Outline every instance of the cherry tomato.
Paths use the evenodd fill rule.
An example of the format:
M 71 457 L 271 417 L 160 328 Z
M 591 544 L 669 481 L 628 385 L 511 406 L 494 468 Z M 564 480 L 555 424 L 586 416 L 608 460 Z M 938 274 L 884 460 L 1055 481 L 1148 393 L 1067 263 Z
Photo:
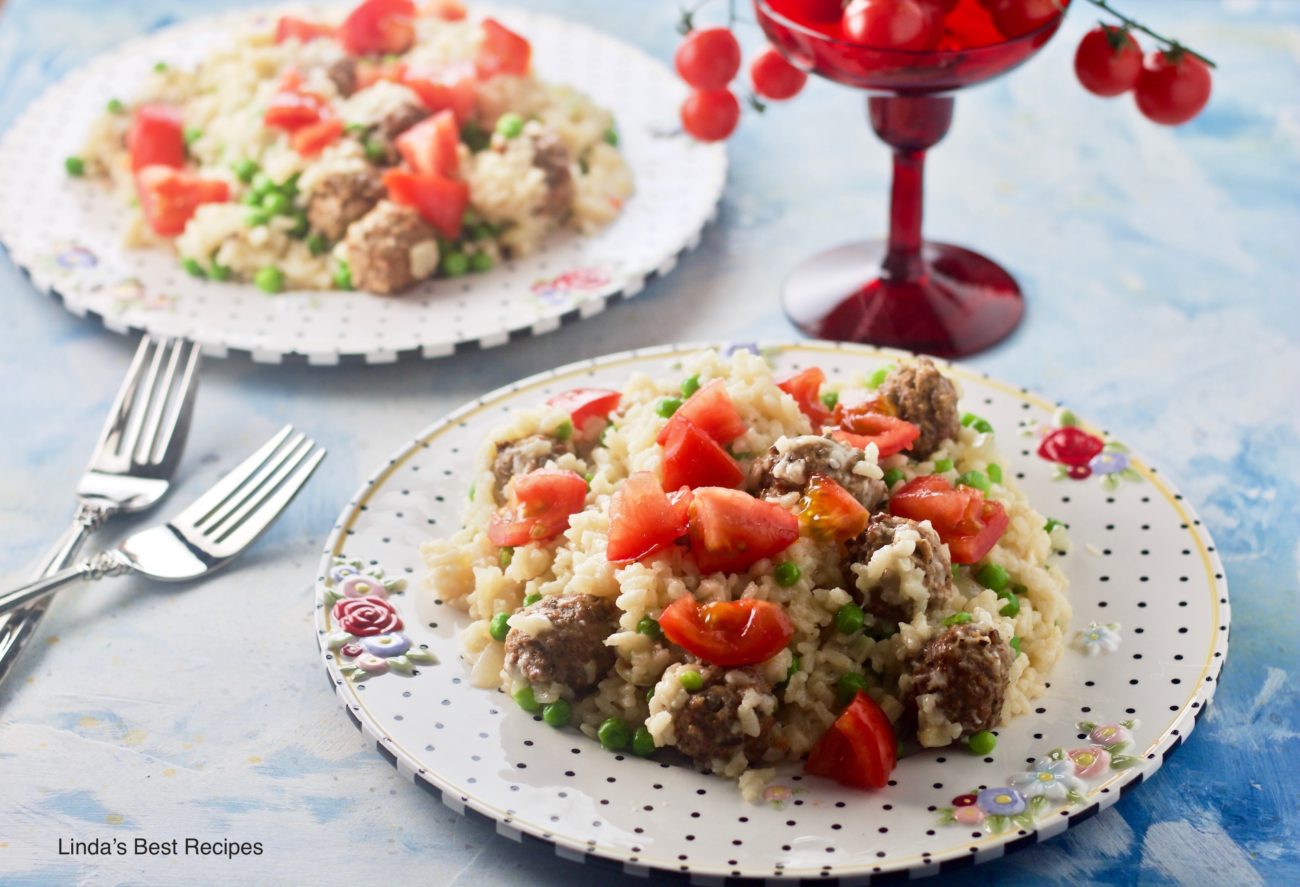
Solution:
M 309 157 L 317 155 L 326 147 L 336 141 L 344 131 L 343 121 L 334 117 L 330 117 L 319 122 L 302 127 L 294 131 L 290 137 L 291 145 L 298 154 L 305 157 Z
M 184 166 L 186 157 L 181 114 L 178 108 L 162 104 L 141 105 L 135 110 L 126 137 L 126 142 L 130 157 L 132 171 L 137 172 L 147 166 L 160 165 L 179 168 Z
M 492 515 L 488 530 L 489 541 L 498 546 L 517 546 L 549 540 L 567 529 L 571 515 L 583 509 L 588 489 L 584 479 L 572 471 L 541 469 L 514 478 L 511 502 Z
M 719 444 L 725 446 L 743 434 L 747 429 L 727 391 L 722 379 L 714 379 L 699 389 L 676 410 L 655 441 L 662 445 L 666 443 L 675 423 L 690 422 Z
M 794 399 L 800 410 L 810 421 L 815 431 L 831 421 L 832 413 L 825 406 L 820 398 L 820 390 L 826 379 L 824 372 L 819 367 L 810 367 L 802 371 L 777 382 L 777 387 L 788 394 Z
M 545 402 L 549 405 L 568 412 L 574 427 L 580 434 L 586 430 L 589 424 L 594 424 L 597 420 L 606 421 L 609 415 L 618 405 L 621 399 L 621 393 L 614 390 L 595 388 L 574 388 L 553 396 Z
M 277 22 L 275 37 L 276 43 L 282 43 L 290 39 L 295 39 L 305 43 L 318 38 L 334 36 L 334 28 L 325 24 L 292 16 L 281 16 Z
M 723 90 L 736 77 L 741 61 L 741 51 L 738 41 L 729 29 L 720 27 L 692 31 L 679 46 L 675 54 L 675 66 L 679 74 L 686 83 L 698 90 Z
M 799 536 L 799 522 L 792 513 L 776 504 L 757 499 L 742 491 L 717 488 L 702 488 L 695 491 L 692 501 L 689 532 L 694 558 L 702 573 L 725 572 L 742 572 L 758 561 L 775 555 L 789 547 Z
M 740 104 L 728 89 L 716 90 L 693 90 L 681 106 L 680 115 L 683 129 L 695 139 L 707 142 L 724 140 L 732 134 L 738 125 L 740 116 Z
M 997 30 L 1008 38 L 1016 37 L 1030 32 L 1044 25 L 1062 12 L 1058 0 L 995 0 L 987 6 Z
M 666 638 L 701 660 L 724 667 L 735 667 L 755 664 L 765 661 L 780 652 L 794 634 L 794 625 L 781 606 L 771 602 L 752 599 L 714 602 L 700 605 L 691 596 L 679 598 L 667 607 L 660 616 L 659 623 Z
M 531 59 L 531 43 L 490 17 L 482 21 L 482 40 L 475 59 L 475 68 L 480 78 L 485 80 L 500 75 L 522 76 L 528 73 Z
M 917 51 L 931 49 L 937 44 L 942 34 L 942 14 L 938 7 L 925 0 L 852 0 L 843 13 L 843 29 L 849 40 L 874 48 Z
M 680 496 L 675 503 L 662 489 L 658 480 L 652 472 L 637 472 L 628 477 L 613 495 L 610 505 L 610 526 L 605 556 L 610 562 L 624 564 L 640 560 L 671 545 L 687 533 L 689 499 Z
M 777 50 L 769 47 L 757 56 L 751 64 L 750 75 L 755 92 L 762 97 L 772 100 L 785 100 L 793 97 L 801 91 L 807 80 L 807 74 L 790 64 Z
M 1183 52 L 1177 55 L 1164 51 L 1155 51 L 1147 55 L 1136 86 L 1135 99 L 1141 113 L 1154 122 L 1165 125 L 1179 125 L 1192 119 L 1203 109 L 1210 97 L 1212 86 L 1211 72 L 1206 64 L 1189 53 Z
M 450 176 L 457 172 L 459 161 L 457 151 L 460 137 L 455 115 L 451 110 L 443 110 L 421 121 L 399 135 L 395 141 L 395 145 L 402 157 L 416 174 Z
M 691 422 L 683 420 L 673 423 L 664 445 L 663 472 L 663 485 L 666 490 L 676 490 L 681 488 L 716 487 L 733 488 L 739 486 L 745 476 L 736 460 L 716 442 Z
M 781 5 L 780 11 L 796 21 L 823 24 L 837 22 L 841 19 L 843 11 L 843 0 L 786 0 Z
M 380 55 L 405 53 L 412 45 L 415 38 L 414 20 L 416 9 L 413 0 L 364 0 L 352 10 L 339 27 L 338 36 L 345 50 L 352 55 Z
M 467 183 L 436 174 L 422 175 L 399 169 L 389 169 L 383 173 L 382 179 L 391 200 L 397 203 L 412 206 L 444 237 L 455 241 L 460 235 L 465 211 L 469 203 L 469 191 Z
M 1086 34 L 1077 48 L 1074 63 L 1076 76 L 1085 89 L 1099 96 L 1110 97 L 1124 93 L 1135 86 L 1142 68 L 1142 53 L 1139 44 L 1127 29 L 1111 26 L 1099 26 Z
M 1073 425 L 1054 429 L 1045 436 L 1038 447 L 1038 455 L 1046 460 L 1074 467 L 1085 466 L 1102 451 L 1104 444 L 1102 439 Z
M 948 546 L 953 563 L 968 564 L 980 561 L 1002 536 L 1010 522 L 1002 505 L 986 499 L 979 490 L 965 486 L 954 488 L 944 478 L 932 475 L 915 478 L 894 493 L 889 502 L 889 513 L 918 521 L 929 520 L 938 535 Z
M 805 767 L 807 773 L 832 779 L 849 787 L 864 789 L 878 789 L 887 785 L 889 777 L 896 765 L 897 741 L 891 724 L 882 709 L 864 692 L 858 691 L 851 703 L 811 749 Z
M 857 499 L 832 478 L 824 475 L 813 475 L 800 502 L 799 520 L 810 536 L 821 541 L 843 542 L 858 536 L 866 528 L 869 518 L 869 512 Z
M 158 164 L 143 167 L 136 173 L 135 182 L 141 210 L 147 222 L 156 233 L 165 236 L 180 235 L 200 204 L 224 201 L 229 200 L 229 187 L 224 181 L 204 179 L 166 165 Z

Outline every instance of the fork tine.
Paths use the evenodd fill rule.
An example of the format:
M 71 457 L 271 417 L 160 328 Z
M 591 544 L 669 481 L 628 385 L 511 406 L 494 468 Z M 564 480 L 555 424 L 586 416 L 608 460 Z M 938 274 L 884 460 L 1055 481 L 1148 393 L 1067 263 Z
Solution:
M 205 535 L 217 534 L 223 524 L 245 511 L 248 503 L 273 488 L 310 450 L 315 443 L 300 432 L 292 438 L 256 475 L 247 481 L 216 509 L 201 517 L 195 523 L 195 528 Z
M 156 349 L 144 379 L 132 400 L 142 405 L 133 408 L 126 432 L 118 452 L 129 460 L 135 451 L 149 411 L 153 404 L 154 392 L 159 372 L 166 350 L 167 342 L 163 341 Z
M 275 453 L 294 430 L 291 424 L 285 426 L 255 453 L 226 475 L 177 516 L 176 521 L 196 525 L 201 518 L 209 514 L 224 502 L 263 466 L 262 465 Z
M 92 465 L 102 457 L 118 453 L 121 436 L 130 416 L 132 408 L 139 389 L 141 378 L 155 343 L 153 337 L 146 335 L 141 338 L 125 378 L 121 384 L 103 427 L 92 458 Z
M 166 342 L 160 349 L 160 353 L 166 355 L 166 366 L 161 375 L 159 384 L 147 392 L 147 398 L 141 411 L 142 418 L 139 439 L 128 455 L 133 465 L 149 464 L 156 440 L 161 430 L 166 408 L 177 373 L 180 360 L 183 341 L 174 339 Z
M 288 455 L 257 486 L 247 485 L 245 489 L 246 494 L 218 519 L 199 528 L 202 535 L 214 537 L 219 543 L 233 532 L 272 495 L 290 474 L 309 456 L 316 445 L 310 438 L 304 438 L 289 449 Z
M 174 377 L 168 380 L 175 383 L 169 386 L 168 399 L 164 403 L 171 402 L 172 406 L 164 420 L 161 416 L 158 438 L 151 453 L 145 454 L 145 459 L 154 465 L 163 465 L 176 457 L 183 448 L 188 433 L 197 381 L 197 370 L 200 363 L 201 350 L 197 344 L 183 340 L 178 347 L 176 353 L 184 365 L 178 382 Z
M 221 548 L 221 557 L 232 557 L 242 551 L 267 529 L 291 502 L 314 472 L 326 455 L 325 449 L 317 448 L 313 454 L 290 476 L 268 495 L 235 526 L 226 531 L 217 541 Z

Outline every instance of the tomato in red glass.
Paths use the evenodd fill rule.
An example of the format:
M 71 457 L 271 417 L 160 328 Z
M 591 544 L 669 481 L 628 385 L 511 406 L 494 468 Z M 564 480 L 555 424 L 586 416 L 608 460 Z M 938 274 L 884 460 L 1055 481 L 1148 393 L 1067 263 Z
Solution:
M 178 108 L 162 104 L 141 105 L 135 110 L 126 138 L 133 173 L 145 167 L 157 165 L 179 168 L 185 165 L 185 149 L 182 118 Z
M 463 4 L 458 0 L 430 0 L 424 7 L 424 11 L 434 17 L 446 21 L 459 21 L 465 19 L 467 13 Z
M 824 475 L 813 475 L 800 502 L 799 521 L 811 537 L 823 541 L 842 542 L 857 536 L 866 528 L 869 518 L 869 512 L 857 499 L 832 478 Z
M 1133 88 L 1137 82 L 1142 66 L 1142 54 L 1140 46 L 1127 29 L 1113 26 L 1099 26 L 1086 34 L 1077 48 L 1074 63 L 1077 78 L 1088 91 L 1103 97 L 1117 96 Z
M 669 491 L 682 488 L 717 487 L 735 488 L 743 481 L 744 474 L 736 460 L 709 436 L 689 421 L 680 421 L 673 424 L 664 444 L 663 471 L 663 487 Z
M 736 77 L 741 61 L 741 50 L 737 39 L 728 28 L 715 27 L 691 31 L 676 50 L 674 59 L 676 70 L 686 83 L 698 90 L 722 90 Z
M 306 43 L 315 39 L 334 36 L 334 28 L 326 24 L 292 16 L 283 16 L 278 19 L 275 35 L 275 43 L 282 43 L 290 39 L 295 39 L 301 42 Z
M 135 176 L 137 194 L 142 212 L 147 222 L 155 233 L 165 236 L 179 236 L 200 204 L 224 202 L 229 199 L 229 187 L 224 181 L 202 178 L 166 165 L 151 165 L 140 169 Z
M 606 421 L 608 416 L 618 405 L 621 399 L 621 393 L 614 390 L 595 388 L 574 388 L 553 396 L 545 402 L 549 405 L 568 412 L 575 430 L 580 433 L 597 420 Z
M 832 779 L 849 787 L 863 789 L 877 789 L 885 787 L 897 762 L 897 742 L 892 726 L 884 712 L 865 692 L 859 691 L 846 709 L 811 749 L 804 768 L 807 773 Z
M 847 419 L 833 435 L 835 439 L 864 451 L 868 445 L 874 443 L 877 447 L 879 457 L 891 455 L 909 448 L 920 435 L 920 428 L 896 417 L 881 413 L 865 413 Z
M 304 126 L 294 131 L 290 138 L 291 144 L 295 151 L 302 156 L 309 157 L 320 153 L 323 149 L 337 140 L 342 134 L 344 130 L 344 125 L 341 119 L 331 117 L 316 123 Z
M 402 157 L 415 173 L 422 175 L 452 176 L 457 172 L 459 161 L 457 151 L 460 137 L 455 115 L 451 110 L 443 110 L 425 119 L 408 129 L 397 137 L 395 144 Z
M 740 105 L 735 96 L 727 89 L 713 90 L 693 90 L 681 106 L 680 117 L 684 131 L 697 140 L 707 142 L 724 140 L 734 132 L 740 120 Z
M 500 75 L 523 75 L 528 72 L 531 56 L 531 45 L 525 38 L 511 31 L 492 18 L 485 18 L 482 23 L 482 40 L 475 59 L 475 69 L 480 79 L 488 79 Z
M 755 498 L 742 491 L 717 488 L 703 488 L 694 490 L 689 531 L 694 559 L 703 573 L 724 572 L 742 572 L 760 560 L 774 556 L 791 545 L 799 536 L 799 521 L 792 513 L 778 505 Z
M 843 0 L 784 0 L 784 2 L 772 4 L 781 12 L 796 21 L 823 24 L 840 21 L 843 11 Z
M 756 93 L 766 99 L 777 101 L 790 99 L 799 93 L 806 83 L 808 75 L 791 64 L 776 49 L 768 47 L 754 59 L 750 67 L 750 78 Z
M 1054 429 L 1045 436 L 1038 447 L 1038 455 L 1047 460 L 1073 467 L 1086 466 L 1103 450 L 1104 444 L 1102 439 L 1073 425 Z
M 355 7 L 339 27 L 338 37 L 346 51 L 354 55 L 380 55 L 405 53 L 412 45 L 415 37 L 414 19 L 416 10 L 413 0 L 365 0 Z
M 690 596 L 677 599 L 662 612 L 659 623 L 666 638 L 705 662 L 725 667 L 738 667 L 763 662 L 780 652 L 794 634 L 794 625 L 781 606 L 772 602 L 750 599 L 699 604 Z
M 667 441 L 674 423 L 690 422 L 718 443 L 725 446 L 743 434 L 747 429 L 727 391 L 724 381 L 716 378 L 699 389 L 678 408 L 659 435 L 656 442 L 662 445 Z
M 688 511 L 681 497 L 675 503 L 665 492 L 652 472 L 637 472 L 628 477 L 613 495 L 610 505 L 610 526 L 606 551 L 609 562 L 624 564 L 640 560 L 671 545 L 687 533 Z
M 432 111 L 452 110 L 458 122 L 464 122 L 472 116 L 477 104 L 478 81 L 473 66 L 466 64 L 452 64 L 437 71 L 403 70 L 397 80 L 416 92 L 422 104 Z
M 1202 110 L 1209 100 L 1212 88 L 1211 72 L 1204 62 L 1187 52 L 1175 53 L 1163 51 L 1155 51 L 1147 55 L 1135 89 L 1135 98 L 1139 111 L 1151 121 L 1164 125 L 1179 125 L 1192 119 Z
M 1010 523 L 1002 504 L 985 499 L 979 490 L 964 486 L 954 488 L 945 478 L 932 475 L 914 478 L 894 493 L 889 502 L 889 511 L 893 515 L 919 521 L 928 520 L 942 540 L 948 544 L 952 562 L 962 564 L 975 563 L 982 559 L 1001 537 Z
M 382 179 L 390 198 L 397 203 L 414 207 L 442 236 L 454 240 L 460 236 L 465 211 L 469 203 L 469 191 L 466 183 L 435 174 L 420 175 L 399 169 L 389 169 L 383 173 Z
M 801 411 L 810 421 L 815 431 L 830 422 L 832 418 L 832 412 L 824 406 L 820 396 L 820 390 L 826 379 L 824 372 L 819 367 L 810 367 L 777 382 L 777 387 L 792 397 Z
M 1056 0 L 995 0 L 987 7 L 998 31 L 1008 38 L 1016 37 L 1030 32 L 1046 24 L 1061 13 L 1061 4 Z
M 276 128 L 291 132 L 300 128 L 317 123 L 331 116 L 328 103 L 320 97 L 311 93 L 284 90 L 273 94 L 264 115 L 264 125 L 270 128 Z
M 549 540 L 567 529 L 571 515 L 583 509 L 588 490 L 587 482 L 573 471 L 541 469 L 514 478 L 511 501 L 491 516 L 488 531 L 489 540 L 496 546 L 517 546 Z
M 919 51 L 935 48 L 942 34 L 942 13 L 936 6 L 924 0 L 852 0 L 844 10 L 843 29 L 848 39 L 866 46 L 883 49 Z

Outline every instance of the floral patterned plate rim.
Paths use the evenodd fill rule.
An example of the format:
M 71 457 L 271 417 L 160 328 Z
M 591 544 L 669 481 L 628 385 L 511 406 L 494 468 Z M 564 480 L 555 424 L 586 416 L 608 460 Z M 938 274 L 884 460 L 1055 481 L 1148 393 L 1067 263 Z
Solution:
M 577 385 L 619 386 L 633 370 L 662 375 L 703 344 L 682 344 L 623 352 L 538 374 L 481 397 L 430 426 L 388 461 L 359 489 L 334 526 L 318 569 L 315 626 L 328 680 L 350 719 L 401 774 L 457 812 L 488 817 L 508 839 L 549 843 L 561 857 L 706 884 L 745 877 L 774 881 L 834 877 L 859 882 L 905 871 L 916 877 L 987 861 L 1051 837 L 1106 808 L 1150 776 L 1189 735 L 1212 697 L 1228 647 L 1229 604 L 1226 580 L 1211 538 L 1181 494 L 1156 469 L 1113 439 L 1040 396 L 954 363 L 946 367 L 964 388 L 963 406 L 998 433 L 1006 465 L 1040 511 L 1069 526 L 1072 550 L 1064 559 L 1075 613 L 1067 648 L 1035 710 L 999 728 L 997 748 L 979 755 L 960 745 L 904 757 L 887 789 L 864 794 L 801 774 L 795 765 L 783 767 L 758 804 L 745 803 L 734 783 L 661 762 L 607 752 L 571 729 L 555 731 L 500 694 L 473 688 L 456 652 L 464 617 L 421 583 L 420 542 L 453 531 L 460 516 L 464 478 L 482 440 L 509 410 Z M 833 380 L 870 375 L 902 354 L 841 343 L 738 345 L 760 351 L 782 372 L 818 364 Z
M 69 311 L 121 334 L 139 331 L 194 339 L 212 356 L 242 355 L 264 363 L 388 363 L 407 358 L 433 358 L 553 331 L 564 323 L 592 316 L 619 299 L 637 296 L 651 280 L 672 270 L 682 255 L 697 245 L 721 198 L 727 167 L 725 147 L 670 134 L 685 87 L 667 67 L 635 47 L 586 26 L 534 11 L 473 4 L 473 14 L 493 15 L 530 38 L 540 77 L 574 85 L 614 112 L 637 190 L 618 220 L 592 237 L 556 234 L 539 253 L 466 278 L 430 281 L 397 298 L 350 292 L 287 292 L 270 297 L 250 284 L 217 283 L 190 278 L 166 250 L 126 250 L 120 245 L 127 209 L 96 183 L 67 177 L 62 158 L 79 154 L 91 122 L 114 92 L 129 97 L 156 61 L 191 65 L 246 22 L 275 17 L 275 9 L 239 10 L 190 20 L 122 43 L 63 77 L 32 102 L 0 138 L 0 242 L 37 290 L 52 295 Z

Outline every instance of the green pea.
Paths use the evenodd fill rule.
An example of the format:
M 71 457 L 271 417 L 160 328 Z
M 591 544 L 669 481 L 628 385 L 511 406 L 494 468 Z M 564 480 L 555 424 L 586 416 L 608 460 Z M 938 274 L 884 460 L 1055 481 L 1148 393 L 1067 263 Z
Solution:
M 255 273 L 253 282 L 260 289 L 267 293 L 272 294 L 281 292 L 284 287 L 284 276 L 281 270 L 274 266 L 264 266 Z
M 542 595 L 536 591 L 525 596 L 523 600 L 523 607 L 529 607 L 536 603 L 542 599 Z
M 544 706 L 542 712 L 543 719 L 546 724 L 555 728 L 561 728 L 567 726 L 571 719 L 571 707 L 568 701 L 561 698 Z
M 339 261 L 332 279 L 332 283 L 336 289 L 345 290 L 351 290 L 353 287 L 352 275 L 348 263 L 344 261 Z
M 774 577 L 779 586 L 786 587 L 792 587 L 801 577 L 801 570 L 797 563 L 790 561 L 786 561 L 776 566 L 774 570 Z
M 616 128 L 612 126 L 606 130 L 603 137 L 604 141 L 611 146 L 618 147 L 619 143 L 619 136 Z
M 890 372 L 895 368 L 892 363 L 875 371 L 867 380 L 867 386 L 873 389 L 878 389 L 884 382 Z
M 970 752 L 976 755 L 983 756 L 987 755 L 993 751 L 997 744 L 997 738 L 990 730 L 981 730 L 971 735 L 967 741 L 967 745 Z
M 658 621 L 647 615 L 642 617 L 638 622 L 635 630 L 640 634 L 647 636 L 653 639 L 658 639 L 663 637 L 662 629 Z
M 956 484 L 963 485 L 978 489 L 986 493 L 990 491 L 990 484 L 988 479 L 983 472 L 973 470 L 962 473 L 957 479 Z
M 465 253 L 457 250 L 448 252 L 442 257 L 441 264 L 441 269 L 446 276 L 451 277 L 456 277 L 461 276 L 468 272 L 469 266 L 469 260 Z
M 306 244 L 312 256 L 319 256 L 326 252 L 328 245 L 323 235 L 319 232 L 311 232 L 306 239 Z
M 997 464 L 991 464 L 987 466 L 986 471 L 989 478 L 992 483 L 1002 484 L 1003 479 L 1003 474 L 1001 466 Z
M 365 123 L 353 122 L 345 124 L 345 133 L 355 136 L 360 136 L 366 133 L 369 128 Z
M 154 64 L 153 69 L 154 73 L 160 73 L 164 72 L 168 70 L 168 66 L 166 62 L 162 61 L 159 61 Z
M 260 192 L 250 188 L 240 198 L 239 202 L 243 205 L 256 208 L 260 208 L 260 204 L 262 196 Z
M 293 219 L 293 224 L 288 230 L 288 234 L 293 237 L 300 239 L 306 237 L 309 231 L 309 221 L 305 212 L 301 210 L 296 210 L 290 215 Z
M 260 201 L 260 207 L 264 210 L 272 215 L 279 215 L 284 213 L 290 208 L 291 204 L 289 198 L 281 192 L 277 191 L 271 191 L 264 194 Z
M 526 685 L 513 693 L 513 698 L 520 708 L 533 714 L 542 710 L 542 705 L 537 701 L 532 686 Z
M 467 497 L 469 501 L 473 501 L 475 497 L 476 486 L 476 482 L 472 482 L 468 490 Z
M 81 157 L 75 156 L 70 156 L 65 159 L 65 169 L 68 175 L 74 177 L 82 177 L 85 173 L 85 162 Z
M 494 266 L 494 261 L 491 255 L 485 252 L 479 252 L 472 255 L 469 260 L 471 270 L 480 273 L 491 270 Z
M 893 486 L 904 479 L 905 475 L 903 471 L 897 468 L 891 468 L 884 472 L 883 480 L 887 487 L 892 489 Z
M 248 227 L 257 227 L 266 225 L 270 222 L 272 215 L 263 209 L 257 208 L 249 212 L 245 217 L 245 222 Z
M 238 179 L 245 184 L 249 184 L 260 169 L 257 163 L 245 157 L 234 164 L 233 169 Z
M 107 103 L 106 107 L 108 112 L 114 114 L 122 114 L 125 110 L 125 106 L 123 102 L 116 98 L 112 98 Z
M 213 258 L 208 273 L 210 278 L 215 281 L 227 281 L 232 277 L 233 273 L 230 267 L 221 265 Z
M 207 272 L 199 262 L 192 258 L 187 257 L 182 259 L 181 263 L 182 267 L 190 276 L 202 279 L 207 277 Z
M 663 418 L 669 418 L 682 406 L 682 399 L 673 397 L 667 397 L 660 400 L 656 406 L 656 413 Z
M 1013 636 L 1008 644 L 1013 650 L 1018 658 L 1021 654 L 1021 640 L 1019 636 Z
M 588 490 L 590 490 L 592 481 L 594 478 L 594 472 L 587 472 L 584 476 L 584 480 L 587 486 Z
M 699 374 L 695 374 L 684 380 L 681 385 L 681 395 L 682 399 L 689 399 L 701 386 Z
M 297 184 L 301 176 L 301 172 L 295 172 L 286 179 L 280 186 L 280 190 L 288 196 L 292 198 L 298 194 Z
M 984 433 L 993 433 L 993 426 L 986 420 L 978 417 L 972 426 L 977 432 Z
M 975 575 L 976 581 L 982 586 L 996 592 L 1000 592 L 1007 588 L 1010 582 L 1010 577 L 1008 572 L 998 564 L 987 562 L 980 566 Z
M 1000 608 L 999 612 L 1002 616 L 1010 618 L 1016 616 L 1020 609 L 1020 604 L 1018 596 L 1011 590 L 1004 590 L 998 593 L 998 597 L 1004 600 L 1005 604 Z
M 383 141 L 376 139 L 366 139 L 363 146 L 367 158 L 373 162 L 381 162 L 387 159 L 388 153 L 387 145 Z
M 1044 531 L 1049 534 L 1058 527 L 1063 526 L 1063 523 L 1053 518 L 1049 518 L 1044 525 Z
M 790 665 L 787 672 L 786 679 L 787 681 L 800 671 L 801 664 L 801 660 L 798 654 L 793 654 Z
M 597 731 L 597 736 L 602 746 L 610 751 L 618 751 L 627 747 L 631 740 L 630 730 L 626 722 L 622 718 L 613 717 L 607 719 L 601 723 Z
M 494 226 L 485 222 L 473 225 L 470 229 L 469 233 L 470 239 L 478 241 L 488 240 L 496 236 L 497 230 Z
M 846 705 L 853 700 L 858 692 L 867 690 L 868 682 L 864 674 L 853 672 L 848 672 L 840 676 L 836 683 L 836 695 L 841 705 Z
M 700 673 L 694 670 L 686 670 L 679 672 L 678 677 L 680 685 L 689 692 L 694 692 L 700 690 L 703 686 L 703 679 Z
M 512 112 L 508 112 L 500 117 L 496 124 L 496 132 L 508 139 L 512 139 L 521 135 L 525 125 L 524 118 L 519 114 Z
M 273 180 L 261 170 L 255 172 L 251 179 L 250 186 L 254 192 L 258 195 L 259 201 L 262 196 L 268 193 L 279 190 L 277 186 Z
M 654 739 L 649 730 L 644 726 L 639 726 L 633 736 L 631 745 L 634 754 L 641 757 L 648 757 L 654 754 L 656 747 Z
M 954 465 L 953 461 L 950 459 L 940 459 L 934 461 L 934 473 L 941 473 L 949 471 L 953 469 Z
M 649 703 L 655 694 L 656 688 L 655 686 L 652 686 L 647 689 L 645 696 L 646 702 Z
M 839 393 L 835 391 L 829 391 L 821 394 L 820 399 L 824 406 L 828 409 L 833 410 L 838 403 L 839 397 Z
M 567 441 L 572 437 L 574 430 L 573 422 L 569 419 L 566 419 L 558 425 L 557 425 L 553 432 L 553 436 L 558 440 L 563 441 Z
M 503 570 L 509 567 L 513 558 L 514 548 L 507 546 L 500 549 L 498 555 L 499 565 Z
M 495 640 L 500 641 L 505 641 L 511 627 L 507 624 L 511 614 L 503 612 L 499 612 L 492 617 L 489 624 L 489 632 L 491 637 Z
M 973 618 L 972 614 L 965 612 L 958 612 L 950 615 L 943 620 L 944 626 L 951 627 L 955 625 L 966 624 L 970 623 Z
M 187 149 L 203 135 L 203 131 L 196 127 L 186 127 L 183 131 L 183 141 Z
M 865 622 L 865 615 L 861 607 L 853 603 L 848 603 L 839 608 L 835 616 L 835 627 L 841 634 L 852 634 L 862 629 Z

